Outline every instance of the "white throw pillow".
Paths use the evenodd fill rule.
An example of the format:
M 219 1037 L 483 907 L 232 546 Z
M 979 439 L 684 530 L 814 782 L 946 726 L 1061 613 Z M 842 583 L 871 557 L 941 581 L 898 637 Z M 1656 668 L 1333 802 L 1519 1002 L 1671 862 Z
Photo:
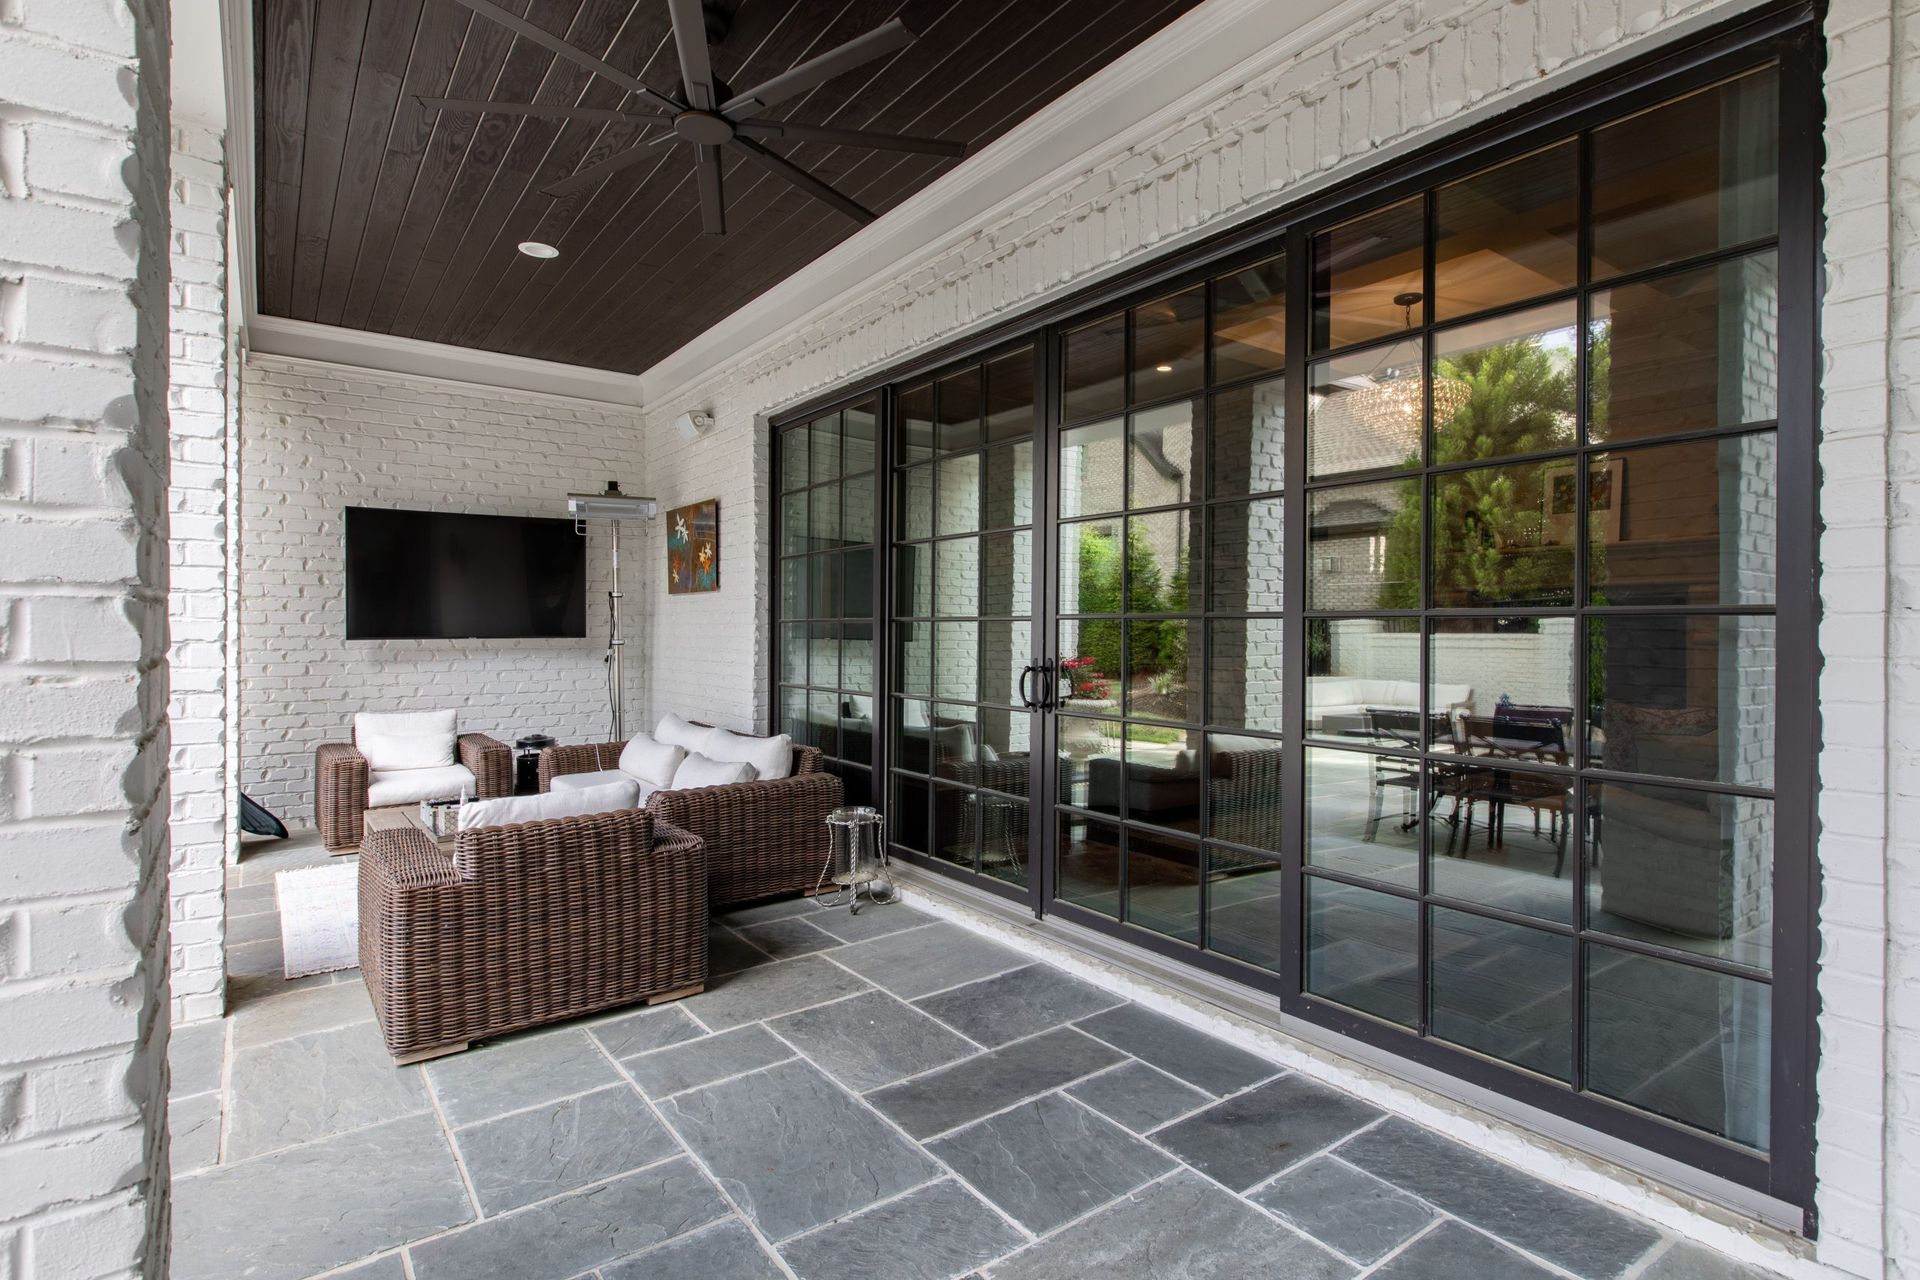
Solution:
M 652 736 L 661 743 L 680 747 L 689 752 L 701 751 L 707 738 L 713 731 L 710 727 L 695 725 L 672 712 L 662 716 Z
M 752 781 L 754 777 L 753 767 L 748 763 L 716 761 L 701 753 L 694 752 L 687 755 L 676 772 L 670 789 L 675 791 Z
M 619 770 L 644 782 L 660 787 L 670 783 L 687 750 L 683 747 L 658 741 L 651 734 L 639 733 L 632 738 L 621 752 L 618 763 Z
M 788 777 L 792 766 L 792 740 L 790 735 L 783 734 L 771 737 L 755 737 L 737 734 L 722 728 L 714 728 L 702 749 L 702 753 L 715 760 L 727 762 L 743 762 L 754 766 L 756 780 L 768 781 Z
M 353 730 L 355 747 L 367 758 L 372 771 L 441 767 L 455 762 L 458 712 L 450 710 L 436 712 L 398 713 L 359 713 L 355 715 Z
M 458 829 L 463 832 L 479 827 L 498 826 L 637 808 L 639 801 L 639 784 L 630 779 L 598 786 L 549 792 L 517 797 L 506 797 L 477 801 L 461 807 L 458 816 Z

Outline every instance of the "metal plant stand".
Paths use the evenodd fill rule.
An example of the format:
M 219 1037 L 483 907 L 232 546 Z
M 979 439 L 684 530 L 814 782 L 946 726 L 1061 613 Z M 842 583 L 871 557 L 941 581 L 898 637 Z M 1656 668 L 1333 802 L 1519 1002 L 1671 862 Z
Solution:
M 897 888 L 891 875 L 884 836 L 884 823 L 879 811 L 867 806 L 842 806 L 831 811 L 826 819 L 829 831 L 829 851 L 816 885 L 816 902 L 823 907 L 849 906 L 851 914 L 858 914 L 863 891 L 871 902 L 885 904 L 897 899 Z M 837 889 L 823 898 L 821 892 L 830 881 Z

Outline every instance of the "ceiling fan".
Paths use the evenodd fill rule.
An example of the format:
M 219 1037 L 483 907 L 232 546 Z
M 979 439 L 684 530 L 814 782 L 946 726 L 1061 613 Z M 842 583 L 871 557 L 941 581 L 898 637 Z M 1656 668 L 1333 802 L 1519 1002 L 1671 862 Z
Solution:
M 703 232 L 712 235 L 726 234 L 721 149 L 731 150 L 809 196 L 864 224 L 876 218 L 872 211 L 760 143 L 760 139 L 785 139 L 964 158 L 968 145 L 937 139 L 757 119 L 761 112 L 874 59 L 904 48 L 919 37 L 898 18 L 803 62 L 744 92 L 734 92 L 714 75 L 708 45 L 708 17 L 700 0 L 667 0 L 682 77 L 681 98 L 666 94 L 488 0 L 455 0 L 459 4 L 613 83 L 651 110 L 604 109 L 420 97 L 420 104 L 433 110 L 517 115 L 545 119 L 668 125 L 670 132 L 638 143 L 545 189 L 548 196 L 565 197 L 592 187 L 612 173 L 645 160 L 662 143 L 684 142 L 693 146 Z

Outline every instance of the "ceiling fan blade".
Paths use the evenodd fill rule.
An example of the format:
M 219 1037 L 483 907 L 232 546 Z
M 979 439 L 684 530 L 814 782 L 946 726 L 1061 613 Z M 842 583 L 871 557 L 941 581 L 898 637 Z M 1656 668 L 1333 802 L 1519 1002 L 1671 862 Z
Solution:
M 661 113 L 529 104 L 505 103 L 477 100 L 437 98 L 415 95 L 421 106 L 429 110 L 526 116 L 535 118 L 616 123 L 639 122 L 670 123 L 672 117 Z
M 735 121 L 742 120 L 876 58 L 895 52 L 916 40 L 919 36 L 897 17 L 879 27 L 800 64 L 751 89 L 737 94 L 720 106 L 721 113 Z
M 638 144 L 616 154 L 569 177 L 544 188 L 542 193 L 555 198 L 565 198 L 592 187 L 610 175 L 659 154 L 646 144 Z
M 702 0 L 667 0 L 677 49 L 685 95 L 690 105 L 697 110 L 710 111 L 715 105 L 716 92 L 706 37 Z
M 789 122 L 746 120 L 737 125 L 738 133 L 754 137 L 778 138 L 963 158 L 968 154 L 969 144 L 930 138 L 806 125 Z
M 454 0 L 459 4 L 566 59 L 607 79 L 662 111 L 676 113 L 683 109 L 682 105 L 654 91 L 637 78 L 620 71 L 605 61 L 572 45 L 488 0 Z
M 725 145 L 737 150 L 767 171 L 779 177 L 804 193 L 830 206 L 863 225 L 876 219 L 874 213 L 784 158 L 743 137 L 736 136 Z
M 700 201 L 703 234 L 721 236 L 726 234 L 720 149 L 714 146 L 697 146 L 696 173 Z

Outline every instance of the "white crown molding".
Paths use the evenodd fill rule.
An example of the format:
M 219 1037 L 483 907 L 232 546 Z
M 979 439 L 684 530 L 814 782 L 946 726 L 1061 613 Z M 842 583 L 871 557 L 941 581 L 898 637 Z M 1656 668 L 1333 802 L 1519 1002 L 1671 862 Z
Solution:
M 462 383 L 630 409 L 639 408 L 640 381 L 633 375 L 271 316 L 255 316 L 248 328 L 247 345 L 252 353 L 438 381 Z

